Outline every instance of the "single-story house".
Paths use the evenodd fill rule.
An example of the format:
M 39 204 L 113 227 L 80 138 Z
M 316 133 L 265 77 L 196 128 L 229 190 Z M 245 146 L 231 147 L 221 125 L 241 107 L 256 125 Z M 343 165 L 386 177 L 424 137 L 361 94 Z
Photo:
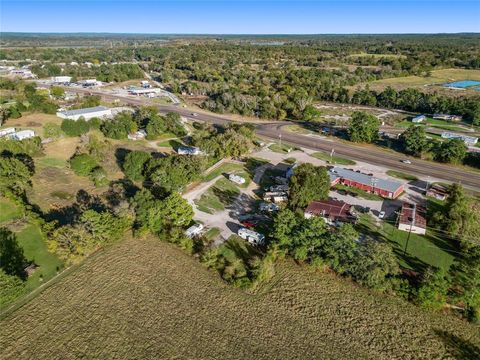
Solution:
M 328 225 L 335 225 L 339 223 L 355 222 L 357 218 L 356 217 L 353 208 L 353 206 L 342 201 L 330 199 L 323 201 L 312 201 L 307 207 L 304 212 L 305 218 L 310 218 L 314 216 L 322 217 Z
M 425 120 L 426 118 L 426 116 L 424 115 L 419 115 L 413 118 L 412 119 L 412 123 L 419 123 Z
M 16 132 L 15 128 L 3 128 L 5 129 L 0 129 L 0 137 L 6 136 L 7 135 L 12 134 Z
M 433 197 L 441 201 L 445 200 L 447 196 L 447 189 L 443 186 L 439 184 L 432 184 L 428 189 L 426 193 L 426 196 Z
M 180 146 L 177 150 L 177 153 L 181 155 L 200 155 L 201 153 L 200 149 L 197 147 Z
M 478 138 L 476 137 L 459 134 L 448 132 L 442 132 L 441 137 L 447 139 L 458 139 L 463 140 L 466 145 L 474 145 L 478 142 Z
M 51 76 L 51 81 L 54 83 L 62 84 L 65 83 L 70 83 L 72 78 L 71 76 L 53 76 L 52 78 Z
M 30 138 L 35 137 L 35 132 L 32 130 L 23 130 L 19 131 L 6 135 L 6 137 L 12 140 L 22 140 Z
M 383 179 L 344 168 L 334 167 L 329 170 L 329 174 L 332 186 L 340 183 L 344 185 L 349 186 L 375 194 L 385 198 L 396 199 L 404 190 L 404 184 L 396 181 Z
M 98 106 L 94 107 L 72 110 L 66 110 L 57 112 L 56 115 L 61 118 L 66 119 L 77 120 L 82 117 L 86 120 L 88 120 L 95 117 L 100 118 L 107 118 L 112 116 L 112 109 L 104 106 Z
M 433 116 L 434 119 L 444 120 L 453 121 L 460 121 L 464 118 L 460 115 L 453 115 L 436 113 Z
M 418 204 L 404 202 L 402 206 L 398 221 L 398 229 L 404 231 L 410 232 L 423 235 L 426 233 L 426 213 L 425 208 L 417 205 Z

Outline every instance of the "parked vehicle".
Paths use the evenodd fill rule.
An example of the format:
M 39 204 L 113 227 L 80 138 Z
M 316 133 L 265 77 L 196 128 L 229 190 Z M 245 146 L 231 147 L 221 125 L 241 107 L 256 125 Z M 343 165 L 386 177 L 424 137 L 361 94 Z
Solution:
M 381 211 L 378 216 L 380 220 L 381 219 L 385 219 L 384 218 L 386 214 L 385 211 Z
M 243 220 L 245 221 L 241 221 L 241 223 L 244 227 L 249 228 L 253 228 L 255 227 L 255 223 L 253 221 L 249 220 Z
M 405 164 L 411 164 L 411 161 L 407 159 L 401 161 Z

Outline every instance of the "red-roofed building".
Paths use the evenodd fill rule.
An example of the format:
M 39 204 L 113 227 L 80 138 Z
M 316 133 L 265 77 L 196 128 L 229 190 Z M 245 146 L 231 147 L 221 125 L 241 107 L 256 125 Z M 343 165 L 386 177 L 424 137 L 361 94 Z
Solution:
M 330 199 L 323 201 L 314 201 L 309 204 L 305 210 L 304 214 L 305 218 L 310 218 L 314 216 L 322 217 L 329 225 L 336 225 L 337 223 L 354 222 L 356 221 L 356 217 L 353 210 L 353 206 L 342 201 Z
M 399 216 L 398 227 L 399 230 L 425 235 L 426 231 L 426 212 L 424 208 L 415 204 L 404 202 Z

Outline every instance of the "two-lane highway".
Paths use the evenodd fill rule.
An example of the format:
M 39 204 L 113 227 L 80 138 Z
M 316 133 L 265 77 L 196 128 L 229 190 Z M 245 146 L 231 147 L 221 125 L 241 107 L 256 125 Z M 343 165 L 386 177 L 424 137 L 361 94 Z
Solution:
M 480 172 L 472 171 L 449 165 L 416 159 L 412 159 L 412 164 L 404 164 L 405 155 L 380 149 L 373 146 L 363 146 L 336 140 L 319 137 L 292 133 L 283 128 L 289 122 L 272 122 L 263 124 L 255 123 L 257 135 L 278 141 L 280 134 L 282 140 L 296 146 L 329 152 L 333 149 L 337 155 L 383 167 L 404 172 L 424 178 L 429 177 L 450 182 L 461 182 L 464 186 L 476 191 L 480 191 Z M 180 106 L 168 105 L 158 105 L 160 112 L 175 112 L 187 118 L 218 124 L 224 124 L 235 121 L 226 117 L 204 112 L 197 112 L 196 116 L 192 115 L 192 110 Z M 117 100 L 127 104 L 136 105 L 152 105 L 147 99 L 120 95 L 96 90 L 67 87 L 68 92 L 88 93 L 101 96 L 105 100 L 113 101 Z

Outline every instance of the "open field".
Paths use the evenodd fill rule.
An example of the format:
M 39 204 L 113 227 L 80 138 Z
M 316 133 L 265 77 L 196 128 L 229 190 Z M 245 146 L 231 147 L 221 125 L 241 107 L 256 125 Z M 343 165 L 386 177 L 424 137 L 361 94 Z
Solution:
M 378 80 L 368 83 L 372 90 L 381 90 L 388 86 L 395 88 L 398 90 L 407 88 L 408 87 L 415 87 L 419 89 L 428 90 L 428 87 L 432 87 L 432 89 L 439 91 L 443 94 L 458 95 L 478 95 L 479 91 L 477 90 L 458 90 L 448 89 L 441 86 L 445 83 L 462 80 L 475 80 L 480 81 L 480 70 L 468 69 L 443 69 L 431 71 L 431 77 L 413 76 L 390 78 Z M 360 87 L 364 85 L 355 85 L 353 88 Z
M 450 316 L 426 312 L 399 299 L 373 294 L 331 274 L 314 272 L 288 261 L 278 263 L 274 278 L 253 295 L 225 285 L 214 272 L 209 271 L 195 260 L 171 245 L 157 241 L 132 239 L 111 247 L 87 260 L 84 265 L 49 287 L 35 298 L 2 320 L 0 328 L 0 357 L 4 359 L 71 359 L 75 358 L 172 359 L 396 359 L 476 358 L 479 354 L 480 334 L 477 327 Z
M 55 115 L 40 113 L 27 113 L 17 119 L 8 119 L 2 127 L 14 127 L 20 129 L 30 129 L 35 131 L 36 135 L 43 136 L 44 130 L 43 126 L 48 123 L 54 123 L 60 125 L 63 120 Z

